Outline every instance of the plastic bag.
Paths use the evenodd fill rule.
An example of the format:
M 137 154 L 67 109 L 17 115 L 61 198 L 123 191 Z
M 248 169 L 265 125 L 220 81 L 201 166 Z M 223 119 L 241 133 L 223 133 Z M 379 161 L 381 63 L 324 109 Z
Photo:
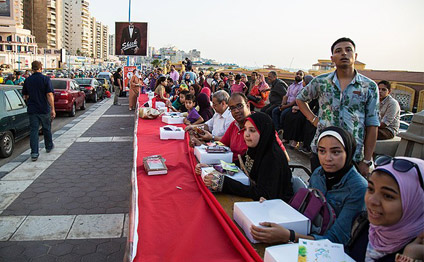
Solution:
M 148 107 L 144 107 L 139 109 L 139 117 L 145 119 L 154 119 L 158 117 L 161 113 L 156 109 L 155 109 Z

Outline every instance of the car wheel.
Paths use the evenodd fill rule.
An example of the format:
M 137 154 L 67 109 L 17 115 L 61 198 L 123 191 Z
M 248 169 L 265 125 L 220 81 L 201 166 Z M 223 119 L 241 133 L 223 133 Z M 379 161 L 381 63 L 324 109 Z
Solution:
M 98 100 L 97 93 L 96 91 L 93 95 L 93 101 L 95 104 Z
M 70 118 L 71 117 L 74 117 L 76 113 L 76 105 L 77 104 L 73 103 L 71 110 L 69 113 Z
M 12 133 L 13 132 L 7 131 L 0 137 L 0 157 L 6 158 L 12 155 L 14 147 L 14 137 Z
M 84 99 L 82 104 L 80 108 L 81 110 L 85 110 L 86 108 L 86 100 Z

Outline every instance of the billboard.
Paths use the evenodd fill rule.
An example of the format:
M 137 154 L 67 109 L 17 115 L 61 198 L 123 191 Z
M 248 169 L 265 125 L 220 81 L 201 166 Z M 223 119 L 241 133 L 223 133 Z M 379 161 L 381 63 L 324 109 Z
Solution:
M 133 70 L 138 68 L 135 67 L 137 66 L 124 66 L 124 91 L 128 91 L 129 82 L 133 75 Z
M 14 17 L 14 12 L 16 7 L 14 7 L 13 2 L 13 0 L 0 0 L 0 24 L 5 25 L 11 25 L 15 24 Z
M 147 56 L 147 23 L 135 22 L 115 22 L 115 55 L 122 55 Z

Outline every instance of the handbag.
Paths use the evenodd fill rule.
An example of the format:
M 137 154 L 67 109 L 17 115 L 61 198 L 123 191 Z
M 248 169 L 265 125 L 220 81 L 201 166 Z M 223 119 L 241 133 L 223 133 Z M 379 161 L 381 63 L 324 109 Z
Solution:
M 156 109 L 148 107 L 144 107 L 139 109 L 139 117 L 145 119 L 154 119 L 158 117 L 161 113 Z

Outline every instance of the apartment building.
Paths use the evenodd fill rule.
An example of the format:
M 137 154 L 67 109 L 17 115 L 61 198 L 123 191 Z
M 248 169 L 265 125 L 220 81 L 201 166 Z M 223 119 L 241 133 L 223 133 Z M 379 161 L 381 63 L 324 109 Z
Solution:
M 63 0 L 63 43 L 64 48 L 67 49 L 70 54 L 75 55 L 93 56 L 92 45 L 92 35 L 91 22 L 89 10 L 89 0 Z
M 62 0 L 23 0 L 23 23 L 24 29 L 30 30 L 40 48 L 58 49 L 62 48 L 62 30 L 63 26 L 62 17 Z

